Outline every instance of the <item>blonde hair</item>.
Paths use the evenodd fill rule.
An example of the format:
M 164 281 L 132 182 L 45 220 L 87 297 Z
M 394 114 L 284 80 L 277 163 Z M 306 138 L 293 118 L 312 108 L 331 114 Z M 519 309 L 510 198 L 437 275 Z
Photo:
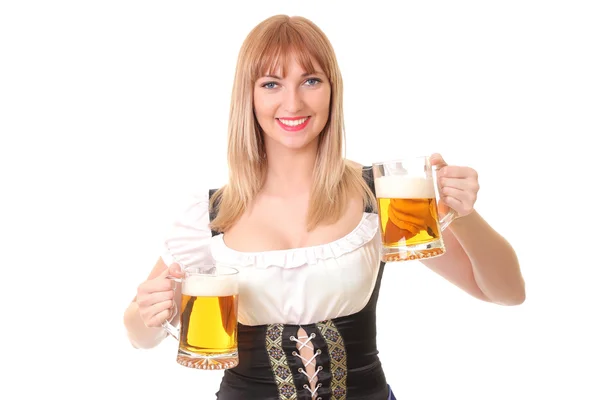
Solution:
M 328 120 L 318 139 L 318 152 L 313 174 L 313 180 L 306 228 L 310 231 L 320 223 L 333 223 L 341 217 L 352 195 L 362 195 L 365 206 L 374 207 L 375 200 L 369 187 L 363 178 L 361 169 L 343 158 L 344 127 L 342 97 L 343 87 L 341 75 L 333 48 L 325 34 L 310 20 L 297 16 L 275 15 L 261 22 L 248 35 L 242 45 L 238 57 L 232 94 L 228 132 L 228 151 L 229 183 L 217 191 L 211 198 L 211 210 L 218 206 L 218 212 L 210 225 L 212 230 L 224 233 L 238 220 L 262 187 L 267 171 L 266 152 L 260 127 L 253 113 L 253 95 L 254 85 L 258 78 L 280 66 L 285 76 L 285 67 L 290 57 L 294 57 L 307 73 L 315 72 L 313 61 L 318 63 L 329 80 L 331 88 L 330 111 Z

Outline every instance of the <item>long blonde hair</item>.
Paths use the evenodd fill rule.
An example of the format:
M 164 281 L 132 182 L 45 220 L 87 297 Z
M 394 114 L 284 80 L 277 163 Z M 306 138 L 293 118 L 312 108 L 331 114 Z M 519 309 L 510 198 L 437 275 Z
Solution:
M 330 83 L 331 88 L 330 111 L 328 121 L 319 136 L 318 152 L 313 174 L 313 179 L 306 227 L 310 231 L 320 223 L 333 223 L 343 215 L 349 200 L 354 195 L 362 195 L 365 206 L 374 207 L 374 196 L 363 178 L 361 169 L 343 158 L 343 146 L 345 137 L 343 113 L 343 83 L 333 48 L 325 34 L 310 20 L 297 16 L 275 15 L 261 22 L 248 35 L 242 45 L 238 57 L 232 94 L 228 132 L 228 151 L 229 183 L 217 191 L 211 198 L 211 210 L 218 206 L 218 212 L 210 225 L 214 231 L 225 232 L 238 220 L 263 186 L 267 168 L 266 152 L 262 134 L 253 111 L 253 93 L 255 80 L 280 66 L 283 73 L 289 57 L 295 57 L 306 72 L 314 73 L 313 59 L 321 66 Z

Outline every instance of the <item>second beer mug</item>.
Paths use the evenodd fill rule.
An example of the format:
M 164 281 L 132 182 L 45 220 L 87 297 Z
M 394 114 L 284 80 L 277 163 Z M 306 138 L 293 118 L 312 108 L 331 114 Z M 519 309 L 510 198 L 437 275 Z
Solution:
M 456 213 L 452 210 L 439 221 L 438 216 L 438 207 L 436 197 L 436 190 L 437 186 L 433 171 L 428 157 L 424 156 L 377 163 L 373 163 L 374 184 L 378 204 L 379 218 L 382 242 L 381 256 L 382 260 L 387 262 L 413 260 L 439 256 L 445 253 L 445 249 L 441 233 L 456 217 Z
M 238 272 L 235 268 L 208 265 L 200 267 L 188 267 L 183 269 L 184 275 L 182 279 L 170 278 L 182 284 L 181 308 L 179 318 L 180 324 L 179 329 L 167 322 L 162 325 L 169 333 L 180 342 L 176 359 L 178 363 L 187 367 L 201 369 L 225 369 L 232 368 L 238 365 L 237 330 L 238 304 Z

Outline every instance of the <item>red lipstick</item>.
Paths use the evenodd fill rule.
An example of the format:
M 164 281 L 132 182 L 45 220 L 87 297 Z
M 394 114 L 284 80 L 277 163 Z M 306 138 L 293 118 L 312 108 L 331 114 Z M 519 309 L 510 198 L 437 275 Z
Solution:
M 298 125 L 291 126 L 285 125 L 278 117 L 277 120 L 279 126 L 283 129 L 287 131 L 294 132 L 299 131 L 305 128 L 309 122 L 310 121 L 310 117 L 292 117 L 288 118 L 281 118 L 287 121 L 295 121 L 300 120 L 306 118 L 306 121 Z

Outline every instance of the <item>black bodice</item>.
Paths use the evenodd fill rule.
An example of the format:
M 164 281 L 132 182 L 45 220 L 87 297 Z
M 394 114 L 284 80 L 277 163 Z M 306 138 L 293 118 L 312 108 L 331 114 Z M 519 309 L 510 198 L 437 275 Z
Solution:
M 254 326 L 238 324 L 238 340 L 239 366 L 225 371 L 217 396 L 219 400 L 387 400 L 389 395 L 389 388 L 378 355 L 376 336 L 376 307 L 385 264 L 381 262 L 375 286 L 367 304 L 362 310 L 351 315 L 304 325 L 273 324 Z M 298 331 L 301 326 L 306 331 L 314 351 L 317 371 L 314 396 L 311 391 L 303 360 L 297 355 Z M 373 191 L 372 173 L 369 169 L 364 169 L 363 174 Z M 366 208 L 365 212 L 377 212 Z M 212 189 L 210 195 L 215 194 Z
M 347 316 L 311 324 L 301 325 L 309 336 L 313 336 L 312 343 L 316 354 L 317 368 L 321 368 L 317 375 L 319 387 L 314 398 L 325 400 L 384 400 L 388 398 L 388 389 L 385 377 L 378 355 L 376 339 L 376 306 L 384 264 L 379 267 L 377 283 L 368 303 L 360 312 Z M 222 400 L 309 400 L 313 398 L 310 391 L 304 386 L 308 384 L 308 377 L 299 371 L 304 368 L 303 360 L 293 354 L 297 351 L 297 343 L 291 339 L 297 337 L 299 325 L 274 324 L 255 326 L 238 325 L 239 366 L 225 371 L 217 399 Z

